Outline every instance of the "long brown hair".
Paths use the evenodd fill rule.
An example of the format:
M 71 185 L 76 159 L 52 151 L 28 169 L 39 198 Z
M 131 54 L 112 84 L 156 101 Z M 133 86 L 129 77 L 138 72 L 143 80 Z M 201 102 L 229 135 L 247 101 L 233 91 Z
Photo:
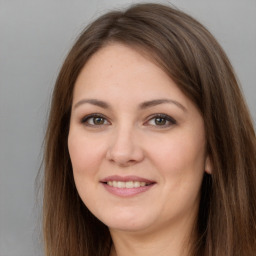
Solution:
M 45 139 L 45 146 L 44 165 L 45 163 L 43 223 L 46 256 L 108 256 L 112 242 L 108 228 L 91 214 L 79 197 L 75 187 L 70 159 L 67 146 L 67 141 L 74 84 L 83 66 L 94 53 L 109 42 L 119 42 L 147 52 L 154 60 L 176 83 L 179 87 L 196 105 L 204 118 L 208 152 L 211 158 L 213 166 L 213 175 L 205 175 L 202 186 L 198 220 L 196 224 L 198 238 L 192 249 L 191 255 L 218 256 L 254 256 L 256 251 L 256 144 L 254 128 L 231 65 L 223 50 L 210 33 L 199 23 L 194 19 L 180 11 L 169 7 L 157 4 L 138 4 L 123 12 L 117 11 L 108 13 L 100 17 L 83 31 L 68 55 L 59 74 L 53 94 L 48 127 Z

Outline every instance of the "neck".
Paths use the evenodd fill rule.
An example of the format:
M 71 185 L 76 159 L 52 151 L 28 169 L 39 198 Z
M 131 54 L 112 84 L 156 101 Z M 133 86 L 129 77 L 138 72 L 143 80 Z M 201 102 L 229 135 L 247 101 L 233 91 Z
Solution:
M 152 230 L 149 232 L 134 232 L 126 231 L 110 230 L 113 242 L 113 246 L 111 251 L 110 256 L 131 256 L 129 255 L 138 256 L 144 255 L 151 256 L 159 255 L 164 256 L 188 256 L 190 249 L 191 245 L 196 237 L 195 232 L 193 232 L 193 226 L 186 226 L 187 223 L 183 223 L 184 226 L 177 225 L 172 227 L 172 229 L 169 227 L 163 227 L 157 230 Z

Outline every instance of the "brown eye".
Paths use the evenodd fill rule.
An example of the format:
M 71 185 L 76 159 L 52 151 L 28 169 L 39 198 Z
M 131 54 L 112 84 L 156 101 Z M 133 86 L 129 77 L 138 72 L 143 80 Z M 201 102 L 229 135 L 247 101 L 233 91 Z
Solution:
M 106 125 L 110 124 L 108 120 L 104 117 L 100 115 L 96 114 L 92 114 L 94 115 L 90 115 L 85 117 L 81 120 L 81 124 L 82 123 L 88 126 L 97 126 Z
M 147 121 L 146 125 L 154 126 L 157 127 L 157 126 L 162 128 L 169 127 L 176 124 L 176 120 L 169 116 L 165 114 L 156 114 Z
M 91 119 L 93 120 L 92 121 L 94 125 L 100 125 L 104 124 L 105 121 L 104 118 L 100 117 L 95 117 Z
M 167 120 L 166 119 L 161 117 L 158 117 L 154 119 L 155 124 L 158 125 L 166 125 Z

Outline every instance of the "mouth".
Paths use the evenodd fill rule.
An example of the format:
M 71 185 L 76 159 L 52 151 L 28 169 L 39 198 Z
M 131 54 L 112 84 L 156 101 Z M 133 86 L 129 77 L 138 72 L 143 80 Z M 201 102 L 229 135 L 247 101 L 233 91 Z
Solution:
M 141 182 L 137 181 L 129 181 L 125 182 L 121 181 L 109 181 L 104 183 L 112 187 L 119 188 L 129 188 L 127 189 L 143 187 L 151 185 L 152 183 Z
M 124 176 L 126 177 L 118 176 L 110 176 L 100 181 L 103 185 L 106 190 L 112 194 L 123 197 L 134 196 L 143 192 L 147 191 L 154 186 L 157 182 L 150 180 L 135 176 Z

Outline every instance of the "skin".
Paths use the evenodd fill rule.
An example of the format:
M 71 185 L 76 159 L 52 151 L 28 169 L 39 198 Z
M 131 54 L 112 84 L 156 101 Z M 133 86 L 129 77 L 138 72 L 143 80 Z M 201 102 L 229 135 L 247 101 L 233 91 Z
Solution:
M 197 108 L 180 90 L 170 77 L 147 56 L 127 46 L 113 42 L 101 49 L 93 55 L 85 65 L 75 83 L 69 133 L 68 144 L 76 187 L 81 198 L 90 211 L 99 219 L 109 227 L 113 242 L 112 255 L 124 256 L 129 255 L 171 255 L 175 256 L 188 254 L 189 243 L 193 241 L 194 234 L 193 229 L 198 210 L 200 195 L 200 189 L 204 172 L 211 172 L 211 164 L 205 150 L 206 146 L 204 122 Z M 153 181 L 154 185 L 146 191 L 132 196 L 124 197 L 113 194 L 106 190 L 101 181 L 112 174 L 121 176 L 134 175 Z M 156 117 L 159 113 L 168 116 L 160 119 Z M 98 118 L 87 116 L 95 113 L 100 114 Z M 152 105 L 152 100 L 166 99 L 164 102 L 156 101 Z

